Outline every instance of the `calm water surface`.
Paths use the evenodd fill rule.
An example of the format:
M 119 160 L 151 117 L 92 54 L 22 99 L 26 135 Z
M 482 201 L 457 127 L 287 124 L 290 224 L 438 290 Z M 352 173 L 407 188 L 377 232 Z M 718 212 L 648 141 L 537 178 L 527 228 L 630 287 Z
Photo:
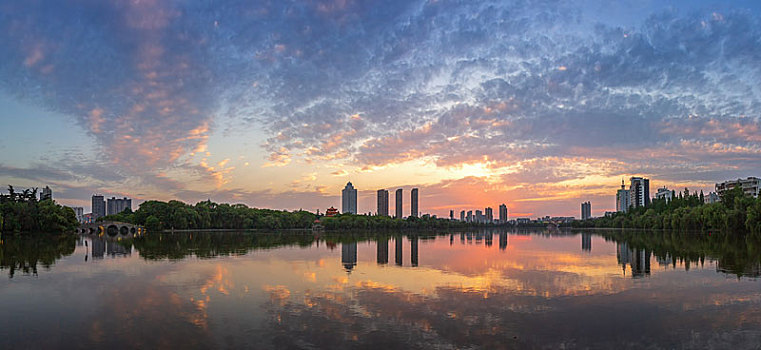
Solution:
M 347 348 L 411 349 L 504 348 L 713 348 L 756 349 L 761 343 L 761 245 L 745 238 L 617 231 L 603 235 L 587 233 L 537 232 L 422 235 L 373 235 L 204 233 L 151 236 L 120 242 L 87 237 L 22 239 L 5 237 L 0 246 L 0 348 L 232 348 L 338 349 Z

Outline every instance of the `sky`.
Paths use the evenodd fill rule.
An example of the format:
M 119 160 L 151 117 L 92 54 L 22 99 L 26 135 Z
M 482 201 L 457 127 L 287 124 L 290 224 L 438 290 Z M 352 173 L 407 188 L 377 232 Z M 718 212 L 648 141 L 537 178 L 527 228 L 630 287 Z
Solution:
M 420 188 L 420 211 L 441 216 L 507 204 L 511 216 L 580 216 L 580 202 L 591 201 L 593 217 L 615 209 L 615 192 L 629 176 L 648 176 L 652 194 L 659 187 L 711 191 L 716 182 L 761 174 L 761 5 L 756 1 L 558 1 L 340 0 L 262 1 L 80 0 L 72 1 L 11 0 L 0 2 L 0 183 L 23 188 L 50 186 L 58 203 L 89 208 L 92 193 L 134 198 L 135 205 L 149 199 L 240 203 L 259 208 L 321 210 L 333 206 L 340 209 L 340 191 L 349 180 L 359 189 L 358 212 L 375 212 L 376 190 L 404 188 L 405 214 L 409 209 L 409 189 Z

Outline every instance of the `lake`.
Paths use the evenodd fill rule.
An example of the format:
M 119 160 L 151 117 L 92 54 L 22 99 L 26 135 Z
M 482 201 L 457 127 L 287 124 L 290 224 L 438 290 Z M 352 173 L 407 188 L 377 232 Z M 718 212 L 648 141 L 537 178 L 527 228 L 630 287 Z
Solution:
M 651 349 L 758 348 L 761 340 L 761 244 L 758 240 L 735 236 L 623 231 L 526 231 L 423 234 L 203 233 L 152 234 L 131 240 L 118 241 L 89 236 L 19 238 L 3 237 L 0 249 L 0 349 L 95 348 L 226 348 L 337 349 L 362 348 L 391 349 L 493 349 L 536 348 Z

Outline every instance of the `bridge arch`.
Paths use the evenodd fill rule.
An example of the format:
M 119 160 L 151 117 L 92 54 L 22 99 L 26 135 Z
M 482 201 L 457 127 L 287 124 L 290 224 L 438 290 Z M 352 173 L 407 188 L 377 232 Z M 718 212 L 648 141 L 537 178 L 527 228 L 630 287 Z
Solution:
M 118 227 L 117 226 L 112 224 L 113 225 L 109 225 L 106 230 L 108 235 L 112 237 L 117 235 L 119 231 Z

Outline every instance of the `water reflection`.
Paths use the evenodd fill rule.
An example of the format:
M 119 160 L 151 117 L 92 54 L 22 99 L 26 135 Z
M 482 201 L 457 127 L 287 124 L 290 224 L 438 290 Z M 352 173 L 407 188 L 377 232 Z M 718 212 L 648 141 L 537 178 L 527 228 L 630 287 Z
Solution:
M 322 233 L 318 234 L 204 233 L 155 235 L 120 241 L 75 237 L 25 241 L 11 238 L 2 240 L 2 269 L 45 278 L 17 278 L 0 280 L 0 348 L 59 348 L 71 344 L 93 348 L 485 348 L 609 348 L 624 344 L 629 348 L 700 348 L 704 345 L 743 348 L 756 346 L 761 338 L 761 293 L 759 240 L 746 237 L 624 231 L 514 231 L 429 234 Z M 31 256 L 38 246 L 51 253 L 46 260 Z M 45 260 L 46 270 L 31 269 Z M 392 248 L 396 265 L 388 265 Z M 634 323 L 639 332 L 629 331 Z M 38 345 L 32 340 L 46 338 Z

